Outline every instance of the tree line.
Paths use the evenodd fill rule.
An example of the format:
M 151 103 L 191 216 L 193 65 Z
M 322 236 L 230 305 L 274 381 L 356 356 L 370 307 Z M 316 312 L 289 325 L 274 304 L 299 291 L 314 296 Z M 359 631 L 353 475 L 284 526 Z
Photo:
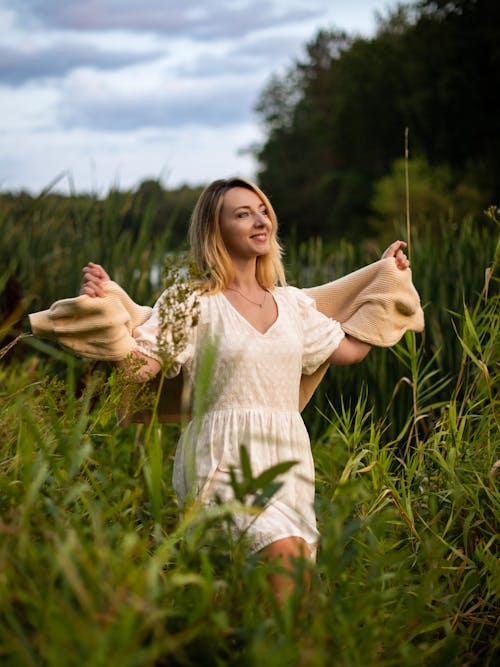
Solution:
M 298 239 L 317 234 L 329 238 L 347 237 L 356 240 L 398 218 L 404 218 L 403 176 L 404 134 L 408 127 L 414 211 L 421 224 L 435 224 L 479 211 L 500 196 L 500 117 L 495 99 L 500 85 L 500 4 L 494 0 L 424 0 L 408 5 L 399 5 L 384 18 L 380 18 L 375 37 L 367 39 L 332 30 L 321 30 L 307 46 L 305 57 L 293 65 L 283 76 L 273 76 L 261 95 L 256 109 L 264 128 L 265 141 L 252 149 L 260 165 L 258 179 L 264 190 L 270 193 L 280 214 L 282 233 L 294 229 Z
M 299 241 L 319 236 L 328 242 L 344 238 L 355 243 L 368 237 L 384 243 L 405 220 L 405 170 L 408 166 L 412 223 L 437 235 L 443 225 L 454 226 L 470 215 L 481 221 L 481 212 L 500 201 L 500 119 L 495 98 L 500 87 L 500 4 L 495 0 L 419 0 L 410 4 L 398 5 L 379 18 L 375 37 L 365 38 L 334 30 L 320 30 L 306 46 L 304 57 L 292 64 L 284 75 L 274 75 L 262 91 L 256 109 L 266 137 L 261 144 L 248 147 L 258 161 L 257 181 L 270 197 L 279 215 L 281 236 L 287 243 L 290 236 Z M 111 190 L 103 199 L 94 194 L 65 196 L 46 191 L 35 197 L 25 193 L 0 193 L 0 213 L 20 227 L 37 216 L 54 216 L 77 229 L 91 216 L 113 217 L 113 224 L 137 238 L 145 224 L 151 234 L 160 236 L 168 227 L 172 248 L 185 246 L 189 217 L 202 188 L 185 186 L 166 191 L 158 180 L 146 180 L 127 193 Z M 409 133 L 409 162 L 403 162 L 405 132 Z

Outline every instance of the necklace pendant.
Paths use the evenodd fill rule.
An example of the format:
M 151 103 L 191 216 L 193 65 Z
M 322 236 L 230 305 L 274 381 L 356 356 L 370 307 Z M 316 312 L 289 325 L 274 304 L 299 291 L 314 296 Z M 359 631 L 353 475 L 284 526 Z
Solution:
M 262 309 L 266 299 L 267 294 L 267 290 L 264 290 L 264 297 L 262 303 L 259 303 L 254 301 L 250 299 L 246 296 L 239 290 L 235 289 L 236 288 L 227 287 L 228 290 L 235 292 L 245 299 L 248 302 Z

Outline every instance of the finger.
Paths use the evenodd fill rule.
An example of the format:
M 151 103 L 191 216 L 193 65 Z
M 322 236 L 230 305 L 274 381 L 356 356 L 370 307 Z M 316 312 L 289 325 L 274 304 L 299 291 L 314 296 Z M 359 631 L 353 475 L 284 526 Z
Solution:
M 382 259 L 388 258 L 391 257 L 395 257 L 399 249 L 402 248 L 406 247 L 407 244 L 403 241 L 398 240 L 394 242 L 386 249 L 382 255 Z
M 104 292 L 102 281 L 98 280 L 92 274 L 85 274 L 81 284 L 80 291 L 81 294 L 86 294 L 90 296 L 98 296 L 102 297 L 105 296 L 105 290 Z
M 398 241 L 393 242 L 389 248 L 389 256 L 396 256 L 398 252 L 399 251 L 407 246 L 406 242 L 398 240 Z
M 93 298 L 100 297 L 105 297 L 106 295 L 103 289 L 91 287 L 87 285 L 80 287 L 80 295 L 85 295 L 89 296 Z
M 87 285 L 82 285 L 80 288 L 79 294 L 89 296 L 93 298 L 97 296 L 95 290 L 91 287 Z
M 106 274 L 97 268 L 87 266 L 81 271 L 85 275 L 93 276 L 95 279 L 100 280 L 105 280 L 106 278 Z
M 395 256 L 397 267 L 402 270 L 403 270 L 409 267 L 410 263 L 407 257 L 403 251 L 402 250 L 398 250 Z
M 91 285 L 99 285 L 102 281 L 99 277 L 92 273 L 88 272 L 84 272 L 82 278 L 82 283 Z
M 95 276 L 101 280 L 109 280 L 110 278 L 108 274 L 102 266 L 93 262 L 89 262 L 86 267 L 82 271 L 90 273 Z
M 96 269 L 87 266 L 82 269 L 83 279 L 86 280 L 97 280 L 95 281 L 101 280 L 101 274 Z

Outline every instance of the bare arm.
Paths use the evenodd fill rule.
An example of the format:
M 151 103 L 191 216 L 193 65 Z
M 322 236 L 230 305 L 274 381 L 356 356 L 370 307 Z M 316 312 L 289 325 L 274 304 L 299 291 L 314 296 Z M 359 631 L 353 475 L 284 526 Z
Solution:
M 353 364 L 361 362 L 367 355 L 371 349 L 371 345 L 346 334 L 346 335 L 339 345 L 329 358 L 329 361 L 332 365 L 341 366 Z
M 133 382 L 142 383 L 151 380 L 161 370 L 161 366 L 157 360 L 147 356 L 137 350 L 134 350 L 129 357 L 123 360 L 115 362 L 116 366 L 123 369 L 127 378 Z

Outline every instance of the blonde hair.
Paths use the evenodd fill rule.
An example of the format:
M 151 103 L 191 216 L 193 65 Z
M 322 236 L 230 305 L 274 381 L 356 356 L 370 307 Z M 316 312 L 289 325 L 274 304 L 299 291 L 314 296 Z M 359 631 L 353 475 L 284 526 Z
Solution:
M 203 284 L 208 293 L 216 293 L 228 286 L 233 277 L 233 265 L 220 231 L 220 217 L 224 196 L 231 188 L 240 187 L 253 191 L 261 200 L 266 207 L 272 226 L 270 242 L 270 250 L 268 254 L 257 257 L 256 270 L 256 278 L 260 285 L 267 289 L 272 289 L 278 284 L 286 285 L 285 273 L 281 259 L 282 250 L 277 237 L 277 217 L 266 195 L 252 182 L 242 178 L 218 179 L 206 187 L 200 196 L 192 214 L 189 229 L 189 238 L 193 258 L 202 276 Z

